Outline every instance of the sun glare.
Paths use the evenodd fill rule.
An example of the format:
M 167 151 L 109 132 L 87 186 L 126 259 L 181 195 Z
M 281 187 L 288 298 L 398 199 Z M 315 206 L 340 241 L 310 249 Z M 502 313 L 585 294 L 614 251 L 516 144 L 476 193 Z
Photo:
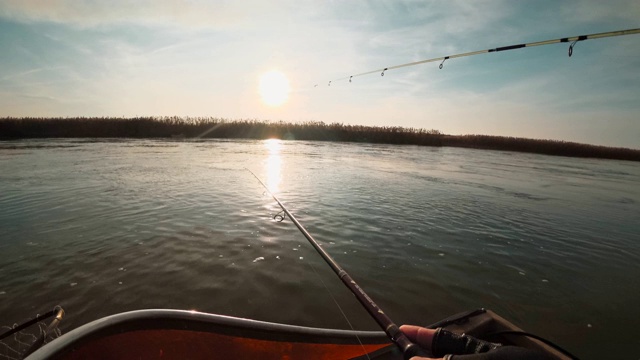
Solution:
M 286 76 L 281 72 L 273 70 L 263 74 L 260 78 L 259 85 L 259 93 L 261 98 L 264 103 L 270 106 L 279 106 L 283 104 L 288 100 L 290 89 L 289 82 Z
M 278 187 L 280 183 L 281 179 L 281 175 L 282 161 L 280 153 L 282 142 L 278 139 L 269 139 L 264 141 L 264 146 L 269 151 L 269 155 L 265 163 L 265 169 L 267 174 L 266 183 L 267 186 L 271 192 L 278 192 Z

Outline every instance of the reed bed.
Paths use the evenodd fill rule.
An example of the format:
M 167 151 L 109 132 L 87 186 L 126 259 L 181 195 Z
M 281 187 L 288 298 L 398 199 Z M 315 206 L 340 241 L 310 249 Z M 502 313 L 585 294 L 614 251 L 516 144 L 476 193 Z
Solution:
M 0 139 L 57 138 L 146 138 L 191 139 L 217 138 L 234 139 L 259 139 L 278 138 L 288 140 L 308 140 L 376 143 L 433 146 L 447 146 L 524 152 L 564 156 L 614 159 L 640 161 L 640 150 L 599 146 L 562 141 L 479 135 L 445 135 L 436 130 L 418 128 L 361 126 L 336 123 L 328 124 L 321 122 L 290 123 L 253 120 L 229 120 L 207 117 L 185 117 L 85 118 L 10 118 L 0 118 Z

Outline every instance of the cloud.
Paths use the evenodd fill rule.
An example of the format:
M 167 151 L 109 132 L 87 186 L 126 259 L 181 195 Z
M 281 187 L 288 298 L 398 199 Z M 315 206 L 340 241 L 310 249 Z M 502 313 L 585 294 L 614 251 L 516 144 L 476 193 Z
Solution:
M 44 100 L 57 101 L 58 99 L 54 97 L 46 95 L 30 94 L 18 94 L 18 96 L 24 97 L 26 98 Z
M 0 17 L 21 22 L 49 22 L 65 24 L 81 27 L 90 27 L 115 24 L 128 23 L 140 25 L 174 25 L 190 27 L 232 27 L 242 23 L 248 21 L 251 14 L 259 14 L 268 8 L 266 2 L 257 1 L 249 2 L 211 2 L 194 0 L 190 1 L 170 0 L 139 0 L 135 1 L 121 0 L 103 1 L 81 0 L 4 0 L 0 6 Z
M 562 14 L 568 22 L 573 22 L 588 23 L 599 22 L 603 19 L 629 21 L 636 24 L 640 14 L 640 2 L 627 0 L 609 0 L 605 1 L 597 0 L 574 0 L 566 6 L 562 8 Z M 613 31 L 618 29 L 609 29 Z
M 35 68 L 37 69 L 33 69 L 13 74 L 7 75 L 1 78 L 0 77 L 0 82 L 8 80 L 22 77 L 28 75 L 40 72 L 44 69 L 42 68 Z

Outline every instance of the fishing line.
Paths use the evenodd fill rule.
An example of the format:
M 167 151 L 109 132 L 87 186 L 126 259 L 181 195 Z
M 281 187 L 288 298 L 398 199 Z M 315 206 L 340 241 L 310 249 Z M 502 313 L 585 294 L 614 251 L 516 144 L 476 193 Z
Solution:
M 0 359 L 5 358 L 10 359 L 22 359 L 36 350 L 45 343 L 53 338 L 59 337 L 61 333 L 58 326 L 64 315 L 64 311 L 61 306 L 56 306 L 53 310 L 41 315 L 39 314 L 34 318 L 23 323 L 12 327 L 8 327 L 8 330 L 0 334 L 0 344 L 9 351 L 18 355 L 16 358 L 12 357 L 8 352 L 0 353 Z M 39 335 L 37 336 L 32 333 L 22 332 L 35 324 L 38 324 Z M 41 322 L 52 316 L 55 317 L 48 326 Z M 3 341 L 13 334 L 11 345 Z M 30 343 L 23 341 L 23 338 L 33 339 Z
M 559 43 L 571 43 L 568 49 L 568 55 L 570 58 L 573 54 L 575 46 L 578 42 L 587 40 L 621 36 L 625 35 L 640 34 L 640 28 L 634 29 L 630 29 L 583 35 L 546 40 L 535 42 L 510 45 L 494 48 L 463 53 L 402 64 L 369 71 L 348 76 L 329 81 L 329 87 L 332 82 L 347 80 L 351 83 L 353 78 L 376 73 L 380 73 L 381 76 L 384 76 L 386 71 L 423 64 L 431 62 L 441 61 L 438 68 L 442 70 L 445 60 L 478 55 L 488 53 L 513 50 L 530 47 L 549 45 Z
M 367 358 L 367 359 L 371 360 L 361 340 L 357 334 L 355 329 L 349 320 L 346 314 L 335 298 L 333 294 L 327 286 L 313 265 L 310 261 L 305 261 L 311 268 L 314 272 L 326 290 L 344 318 L 352 331 L 354 331 L 354 334 L 363 351 L 363 353 Z
M 316 275 L 335 304 L 352 331 L 356 332 L 355 329 L 344 311 L 328 287 L 311 262 L 307 260 L 306 262 L 311 268 Z M 282 210 L 272 217 L 277 222 L 282 222 L 286 218 L 286 214 L 284 210 Z M 362 342 L 357 333 L 354 333 L 355 337 L 363 350 L 363 354 L 370 360 L 370 358 L 367 353 Z M 266 190 L 262 195 L 268 195 Z M 254 176 L 256 175 L 249 170 Z
M 244 168 L 252 174 L 278 204 L 287 216 L 330 267 L 343 283 L 355 296 L 360 303 L 381 328 L 392 342 L 398 346 L 407 360 L 414 356 L 428 356 L 424 350 L 410 340 L 399 328 L 355 281 L 317 242 L 295 217 L 255 174 L 250 169 Z
M 1 334 L 0 335 L 0 340 L 1 340 L 11 335 L 27 328 L 35 324 L 52 316 L 57 315 L 51 325 L 57 325 L 61 320 L 64 314 L 64 310 L 60 306 L 56 306 L 54 309 L 42 315 L 38 315 L 34 318 L 23 323 L 23 324 L 16 326 Z

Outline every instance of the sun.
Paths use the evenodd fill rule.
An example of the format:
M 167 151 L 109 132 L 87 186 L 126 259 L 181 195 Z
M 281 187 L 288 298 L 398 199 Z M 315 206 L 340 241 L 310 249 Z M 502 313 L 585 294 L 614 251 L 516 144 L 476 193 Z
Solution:
M 290 89 L 289 81 L 283 73 L 275 70 L 272 70 L 261 75 L 259 83 L 259 93 L 261 98 L 264 103 L 270 106 L 279 106 L 283 104 L 288 100 Z

